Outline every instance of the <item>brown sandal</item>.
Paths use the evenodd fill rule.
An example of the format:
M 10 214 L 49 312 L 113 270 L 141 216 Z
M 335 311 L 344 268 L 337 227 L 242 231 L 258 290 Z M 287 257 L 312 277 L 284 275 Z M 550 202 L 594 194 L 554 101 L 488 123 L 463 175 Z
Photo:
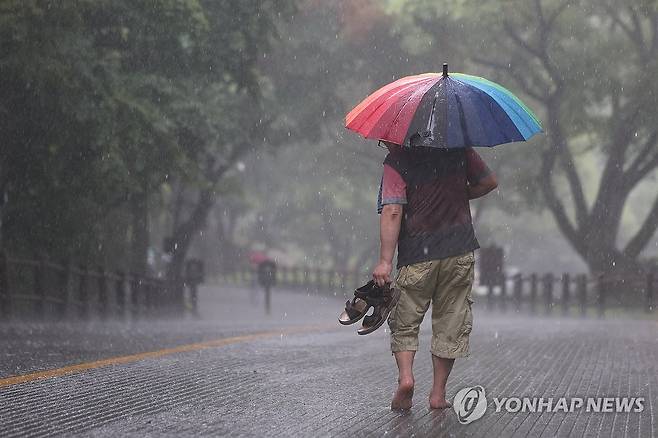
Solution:
M 384 288 L 383 302 L 379 305 L 376 305 L 372 315 L 365 317 L 361 328 L 356 332 L 360 335 L 365 335 L 373 332 L 379 328 L 387 319 L 390 313 L 400 299 L 400 291 L 396 288 L 391 288 L 389 283 Z
M 356 297 L 349 301 L 349 299 L 346 303 L 345 310 L 340 314 L 338 319 L 340 324 L 347 325 L 354 324 L 364 317 L 369 310 L 371 306 L 368 302 L 360 298 Z
M 344 325 L 354 324 L 363 318 L 372 307 L 381 306 L 384 302 L 384 293 L 383 288 L 378 287 L 372 279 L 367 283 L 354 291 L 354 298 L 350 301 L 346 301 L 345 309 L 339 316 L 339 322 Z

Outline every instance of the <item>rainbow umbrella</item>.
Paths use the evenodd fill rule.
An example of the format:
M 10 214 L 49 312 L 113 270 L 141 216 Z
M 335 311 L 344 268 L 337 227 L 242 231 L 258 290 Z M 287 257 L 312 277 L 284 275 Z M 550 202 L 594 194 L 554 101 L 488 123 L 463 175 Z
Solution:
M 506 143 L 527 140 L 537 133 L 542 132 L 541 124 L 532 111 L 517 97 L 504 87 L 483 78 L 459 73 L 448 73 L 448 65 L 443 64 L 443 73 L 428 73 L 402 78 L 381 88 L 366 98 L 346 116 L 346 127 L 365 137 L 407 146 L 426 146 L 442 148 L 457 148 L 477 146 L 488 147 Z

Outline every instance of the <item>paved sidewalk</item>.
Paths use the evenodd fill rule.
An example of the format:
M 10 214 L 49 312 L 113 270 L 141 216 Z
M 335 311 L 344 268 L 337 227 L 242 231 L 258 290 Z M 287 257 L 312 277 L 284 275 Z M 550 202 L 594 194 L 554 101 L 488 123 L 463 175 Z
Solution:
M 275 296 L 272 317 L 262 318 L 262 308 L 251 306 L 248 294 L 232 289 L 205 289 L 202 295 L 202 320 L 192 321 L 141 323 L 130 328 L 114 323 L 87 325 L 85 332 L 70 326 L 65 335 L 34 326 L 12 331 L 12 340 L 7 339 L 7 328 L 0 328 L 4 376 L 20 371 L 43 369 L 100 358 L 261 331 L 294 330 L 309 324 L 329 324 L 330 330 L 286 334 L 89 370 L 74 374 L 0 388 L 0 436 L 84 435 L 89 436 L 454 436 L 601 436 L 656 437 L 658 426 L 658 324 L 654 321 L 590 320 L 487 316 L 476 307 L 471 357 L 457 362 L 449 384 L 449 397 L 465 386 L 483 385 L 490 405 L 484 417 L 466 426 L 458 423 L 455 411 L 429 411 L 427 403 L 431 374 L 428 326 L 424 326 L 415 367 L 417 386 L 413 409 L 407 413 L 390 412 L 388 408 L 396 377 L 394 362 L 388 350 L 388 339 L 384 329 L 365 337 L 356 336 L 354 327 L 341 327 L 334 322 L 342 300 L 280 292 Z M 495 413 L 493 397 L 645 397 L 643 413 L 588 413 L 583 410 L 572 413 Z
M 202 341 L 282 328 L 320 324 L 332 324 L 345 300 L 331 296 L 273 290 L 271 315 L 265 315 L 263 291 L 228 287 L 201 287 L 199 294 L 199 318 L 189 317 L 172 321 L 153 319 L 136 321 L 99 321 L 64 323 L 0 323 L 0 378 L 116 356 L 154 350 Z

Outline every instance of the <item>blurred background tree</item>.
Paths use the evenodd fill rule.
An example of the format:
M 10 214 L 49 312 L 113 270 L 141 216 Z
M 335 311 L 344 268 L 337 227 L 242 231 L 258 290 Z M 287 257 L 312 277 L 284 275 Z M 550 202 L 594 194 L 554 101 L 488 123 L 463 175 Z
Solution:
M 428 24 L 434 16 L 444 17 L 448 9 L 462 30 L 458 39 L 471 66 L 514 88 L 542 114 L 546 135 L 536 153 L 538 168 L 527 167 L 537 179 L 525 193 L 528 202 L 539 201 L 551 214 L 561 234 L 593 272 L 639 269 L 641 264 L 639 257 L 649 244 L 658 226 L 658 199 L 653 188 L 658 160 L 658 119 L 654 110 L 658 89 L 651 79 L 658 74 L 658 9 L 654 1 L 600 1 L 548 0 L 487 2 L 466 0 L 452 2 L 450 8 L 439 8 L 429 2 L 404 2 L 415 8 L 414 19 L 437 43 L 448 36 Z M 642 193 L 642 203 L 632 202 L 634 193 Z M 528 161 L 511 160 L 521 169 Z
M 2 210 L 3 247 L 16 254 L 46 253 L 55 258 L 72 258 L 89 263 L 122 264 L 129 252 L 129 270 L 146 272 L 151 236 L 158 233 L 150 227 L 149 216 L 161 209 L 175 208 L 181 204 L 163 202 L 160 190 L 174 187 L 174 198 L 184 195 L 194 200 L 186 211 L 173 211 L 175 220 L 169 222 L 174 248 L 169 274 L 177 278 L 191 241 L 203 226 L 219 184 L 240 157 L 263 144 L 274 145 L 267 137 L 276 135 L 275 115 L 263 109 L 265 78 L 256 65 L 275 36 L 280 15 L 290 16 L 293 7 L 290 2 L 248 1 L 239 3 L 206 1 L 108 1 L 56 2 L 36 1 L 4 1 L 0 7 L 2 54 L 0 69 L 3 78 L 0 134 L 3 146 L 0 162 L 0 186 L 6 202 Z
M 472 203 L 480 241 L 505 245 L 509 264 L 532 271 L 635 269 L 656 253 L 658 210 L 654 186 L 658 155 L 655 126 L 656 6 L 654 1 L 535 0 L 529 1 L 420 0 L 158 1 L 89 1 L 4 0 L 0 5 L 0 237 L 7 252 L 32 256 L 42 254 L 142 272 L 150 270 L 180 282 L 184 259 L 191 254 L 208 260 L 210 272 L 228 271 L 245 262 L 250 249 L 268 250 L 283 263 L 366 271 L 377 258 L 378 235 L 375 203 L 385 151 L 343 129 L 343 115 L 371 91 L 401 76 L 435 70 L 446 61 L 452 70 L 490 77 L 517 93 L 541 116 L 547 134 L 528 143 L 478 151 L 501 176 L 499 193 Z

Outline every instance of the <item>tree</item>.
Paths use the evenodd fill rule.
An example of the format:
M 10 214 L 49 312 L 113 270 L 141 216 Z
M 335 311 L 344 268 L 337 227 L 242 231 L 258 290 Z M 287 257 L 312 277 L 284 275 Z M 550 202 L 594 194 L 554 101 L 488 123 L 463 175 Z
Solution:
M 107 257 L 132 251 L 130 270 L 145 273 L 151 230 L 148 220 L 160 187 L 173 182 L 187 193 L 196 192 L 196 201 L 188 218 L 179 215 L 172 234 L 177 246 L 169 272 L 171 279 L 180 280 L 183 258 L 216 198 L 219 185 L 238 158 L 269 142 L 271 135 L 265 133 L 274 119 L 261 104 L 269 88 L 257 64 L 274 38 L 279 15 L 293 10 L 291 1 L 251 0 L 240 2 L 198 0 L 136 1 L 112 0 L 51 3 L 44 0 L 8 1 L 0 5 L 1 72 L 3 76 L 0 109 L 4 116 L 0 126 L 0 189 L 10 200 L 2 209 L 3 246 L 15 252 L 45 252 L 55 257 L 68 256 L 94 263 Z
M 202 2 L 210 28 L 203 50 L 208 69 L 214 75 L 209 79 L 204 71 L 190 77 L 183 87 L 185 99 L 172 108 L 171 117 L 178 121 L 176 137 L 186 152 L 185 159 L 189 173 L 182 172 L 178 177 L 188 188 L 195 187 L 194 203 L 186 217 L 179 216 L 171 231 L 172 255 L 167 271 L 167 277 L 179 293 L 183 278 L 183 263 L 193 241 L 203 227 L 215 203 L 222 182 L 239 160 L 257 148 L 278 144 L 281 136 L 273 124 L 278 121 L 277 114 L 270 110 L 265 74 L 259 69 L 259 60 L 267 54 L 277 34 L 277 22 L 279 15 L 293 13 L 293 3 L 264 0 L 243 1 L 239 5 L 229 2 L 207 1 Z
M 180 41 L 182 37 L 198 41 L 204 28 L 196 2 L 161 2 L 155 9 L 150 2 L 90 1 L 53 3 L 33 0 L 28 2 L 8 1 L 2 3 L 2 60 L 0 66 L 3 76 L 2 99 L 4 116 L 0 131 L 3 148 L 0 155 L 0 169 L 3 190 L 9 200 L 3 211 L 4 246 L 18 253 L 47 253 L 54 257 L 73 257 L 93 263 L 101 261 L 110 251 L 101 244 L 110 241 L 123 254 L 125 237 L 103 239 L 105 219 L 113 216 L 129 202 L 139 208 L 138 198 L 146 199 L 146 193 L 176 162 L 176 146 L 169 138 L 170 124 L 163 118 L 162 101 L 171 94 L 170 82 L 183 74 L 171 68 L 171 60 L 191 66 L 196 53 Z M 132 242 L 148 238 L 138 220 L 133 220 Z M 143 271 L 144 260 L 133 260 L 133 269 Z
M 652 205 L 642 224 L 626 242 L 620 243 L 623 214 L 633 190 L 653 174 L 658 165 L 658 136 L 655 112 L 650 110 L 656 103 L 656 84 L 652 79 L 658 72 L 658 11 L 654 2 L 597 2 L 566 0 L 551 0 L 478 2 L 454 1 L 453 19 L 466 29 L 464 50 L 471 62 L 495 73 L 501 82 L 511 84 L 535 105 L 539 105 L 545 122 L 546 140 L 543 145 L 538 180 L 544 206 L 550 211 L 563 235 L 594 272 L 638 269 L 638 258 L 658 227 L 658 198 L 652 201 Z M 587 160 L 601 160 L 601 170 L 598 182 L 583 178 L 583 163 Z

